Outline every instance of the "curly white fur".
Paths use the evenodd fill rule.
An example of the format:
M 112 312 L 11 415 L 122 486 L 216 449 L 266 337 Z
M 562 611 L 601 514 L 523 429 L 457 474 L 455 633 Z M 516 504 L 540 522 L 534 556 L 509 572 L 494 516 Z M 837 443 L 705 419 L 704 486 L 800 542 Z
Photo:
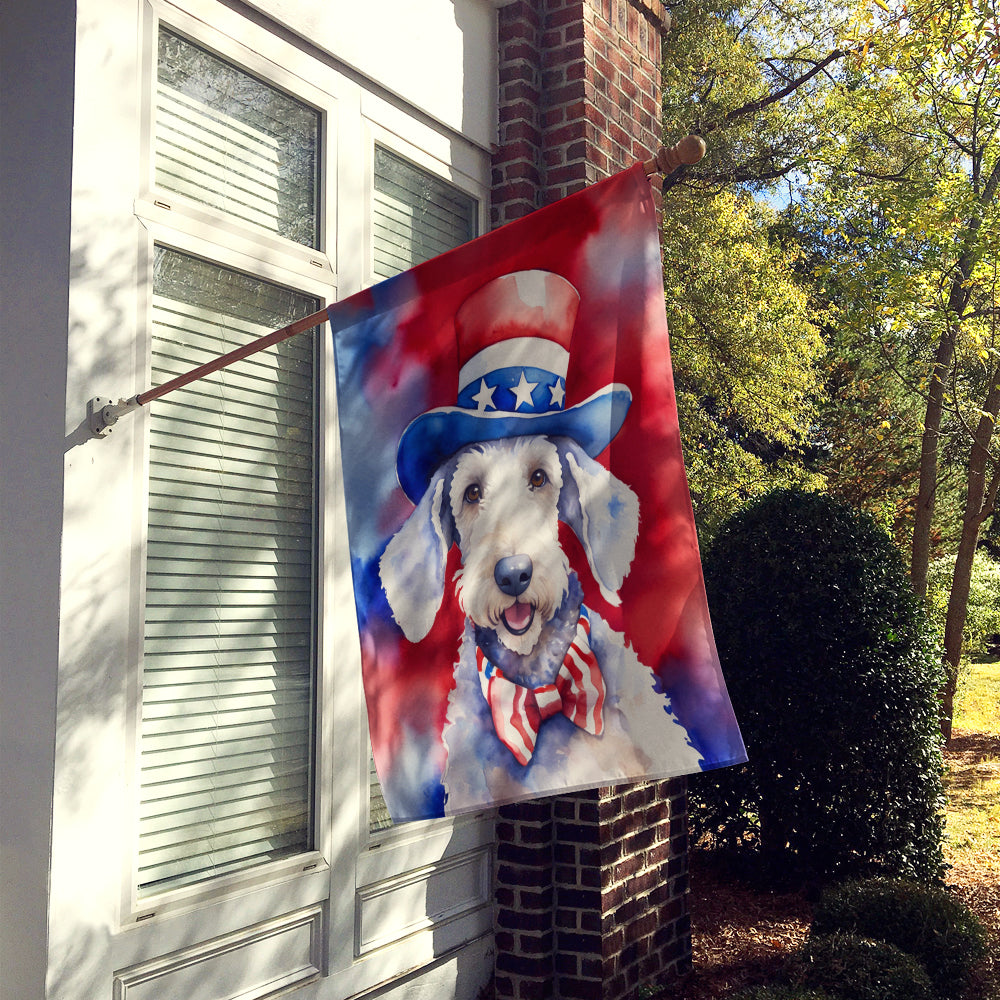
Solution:
M 697 771 L 699 757 L 657 686 L 653 673 L 603 620 L 591 613 L 591 643 L 607 686 L 604 734 L 596 738 L 556 715 L 542 725 L 533 759 L 523 768 L 497 737 L 478 679 L 475 651 L 477 643 L 511 680 L 533 687 L 553 681 L 576 626 L 583 592 L 558 541 L 558 522 L 567 523 L 578 536 L 603 596 L 613 604 L 633 559 L 639 523 L 639 503 L 634 493 L 567 438 L 527 436 L 470 445 L 440 467 L 413 514 L 389 543 L 380 563 L 380 574 L 393 614 L 408 640 L 418 641 L 429 631 L 443 597 L 445 563 L 450 546 L 457 542 L 463 561 L 455 580 L 460 603 L 467 618 L 443 737 L 448 751 L 446 812 L 454 813 L 496 802 L 647 775 L 665 775 Z M 501 585 L 500 565 L 516 559 L 522 578 L 520 587 Z

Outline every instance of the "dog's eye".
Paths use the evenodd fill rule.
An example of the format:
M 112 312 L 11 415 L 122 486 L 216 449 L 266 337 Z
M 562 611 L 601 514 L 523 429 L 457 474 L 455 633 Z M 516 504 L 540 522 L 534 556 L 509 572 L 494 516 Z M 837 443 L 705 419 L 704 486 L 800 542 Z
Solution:
M 537 489 L 543 487 L 548 482 L 548 478 L 545 472 L 540 468 L 533 471 L 529 478 L 529 483 L 532 489 Z
M 466 503 L 473 504 L 478 504 L 482 498 L 482 491 L 481 487 L 477 482 L 467 487 L 464 494 L 464 499 Z

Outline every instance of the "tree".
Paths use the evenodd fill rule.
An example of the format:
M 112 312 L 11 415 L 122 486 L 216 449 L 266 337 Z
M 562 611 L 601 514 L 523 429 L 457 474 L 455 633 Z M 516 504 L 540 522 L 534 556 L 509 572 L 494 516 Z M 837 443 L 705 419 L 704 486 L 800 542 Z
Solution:
M 717 401 L 694 379 L 688 409 L 708 418 L 688 423 L 699 431 L 688 445 L 742 459 L 752 454 L 772 481 L 821 476 L 840 494 L 892 521 L 898 538 L 909 520 L 910 577 L 917 593 L 925 595 L 928 560 L 945 549 L 957 552 L 943 634 L 948 677 L 943 694 L 943 730 L 948 733 L 972 565 L 981 536 L 992 520 L 1000 477 L 994 433 L 1000 402 L 1000 344 L 997 339 L 997 277 L 1000 234 L 1000 0 L 788 0 L 684 2 L 672 5 L 675 24 L 665 57 L 664 124 L 668 136 L 696 130 L 709 139 L 709 153 L 697 167 L 679 170 L 667 180 L 671 195 L 710 200 L 724 191 L 789 203 L 783 225 L 799 231 L 806 258 L 796 258 L 782 230 L 767 222 L 767 239 L 793 267 L 829 349 L 828 394 L 807 431 L 795 425 L 795 443 L 746 433 L 722 420 L 722 437 L 699 433 L 714 422 Z M 704 210 L 689 242 L 712 241 L 711 212 Z M 740 463 L 731 460 L 710 470 L 739 481 Z M 709 352 L 692 333 L 691 356 Z M 731 363 L 723 352 L 719 371 Z M 808 274 L 800 263 L 812 257 Z
M 778 228 L 776 211 L 755 195 L 796 169 L 803 157 L 799 135 L 810 123 L 813 83 L 842 53 L 823 49 L 831 36 L 828 19 L 820 15 L 821 3 L 782 6 L 717 0 L 707 3 L 684 2 L 672 5 L 673 25 L 665 51 L 663 112 L 665 132 L 674 136 L 692 130 L 710 137 L 709 155 L 694 169 L 678 171 L 668 179 L 664 216 L 664 269 L 681 427 L 696 516 L 703 541 L 737 506 L 775 486 L 815 481 L 805 462 L 822 382 L 824 347 L 795 263 L 797 248 Z M 789 15 L 795 19 L 795 39 L 787 29 Z
M 792 269 L 791 251 L 772 238 L 770 230 L 774 212 L 750 198 L 725 192 L 712 196 L 675 192 L 664 222 L 665 280 L 678 406 L 688 475 L 699 527 L 704 540 L 742 503 L 776 486 L 810 481 L 800 460 L 814 417 L 824 349 L 817 327 L 810 320 L 807 300 Z
M 750 1 L 744 0 L 682 0 L 671 5 L 672 29 L 665 43 L 663 94 L 663 125 L 668 136 L 693 131 L 709 140 L 709 153 L 697 167 L 678 171 L 667 180 L 667 188 L 679 183 L 711 190 L 739 188 L 758 192 L 773 189 L 777 182 L 788 179 L 809 162 L 812 144 L 824 133 L 822 101 L 817 101 L 838 62 L 846 57 L 848 49 L 838 43 L 850 16 L 846 5 L 825 0 Z
M 857 25 L 866 56 L 843 83 L 825 95 L 841 140 L 820 145 L 822 156 L 813 167 L 812 191 L 842 243 L 828 268 L 854 301 L 869 304 L 848 317 L 895 364 L 900 355 L 921 353 L 920 379 L 910 384 L 924 401 L 910 569 L 914 590 L 924 595 L 934 536 L 943 442 L 956 435 L 966 456 L 956 562 L 943 636 L 948 677 L 943 693 L 942 728 L 949 735 L 972 565 L 982 526 L 993 514 L 1000 475 L 992 440 L 1000 401 L 1000 371 L 997 335 L 997 239 L 1000 232 L 1000 25 L 995 0 L 919 0 L 895 7 L 877 2 L 878 17 Z M 913 374 L 913 365 L 897 364 L 905 380 Z

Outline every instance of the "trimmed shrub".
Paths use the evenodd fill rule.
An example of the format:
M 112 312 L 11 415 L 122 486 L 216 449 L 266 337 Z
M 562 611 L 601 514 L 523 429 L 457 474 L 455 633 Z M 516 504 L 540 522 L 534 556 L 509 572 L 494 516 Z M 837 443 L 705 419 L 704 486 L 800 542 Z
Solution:
M 811 938 L 800 954 L 793 970 L 793 977 L 802 987 L 823 989 L 842 1000 L 933 1000 L 934 992 L 928 974 L 918 960 L 890 944 L 847 934 L 836 934 Z
M 812 933 L 818 935 L 848 932 L 890 943 L 918 959 L 926 969 L 937 992 L 944 997 L 961 997 L 973 967 L 987 955 L 987 939 L 983 926 L 967 907 L 942 888 L 923 886 L 902 879 L 874 879 L 827 888 L 815 909 Z
M 829 496 L 781 489 L 742 510 L 723 527 L 705 555 L 705 578 L 720 657 L 750 759 L 748 765 L 695 776 L 690 783 L 694 834 L 711 833 L 722 847 L 750 848 L 754 866 L 778 873 L 820 878 L 888 874 L 931 881 L 943 875 L 943 787 L 937 694 L 943 679 L 939 654 L 922 604 L 911 588 L 901 560 L 888 535 L 868 516 Z

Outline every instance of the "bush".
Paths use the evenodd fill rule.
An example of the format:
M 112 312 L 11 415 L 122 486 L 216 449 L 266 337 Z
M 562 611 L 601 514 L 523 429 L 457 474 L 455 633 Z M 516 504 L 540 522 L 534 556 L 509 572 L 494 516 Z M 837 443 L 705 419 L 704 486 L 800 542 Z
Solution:
M 943 679 L 939 654 L 921 602 L 915 596 L 891 539 L 868 517 L 832 497 L 781 489 L 742 510 L 723 527 L 705 555 L 705 577 L 720 657 L 750 759 L 748 765 L 697 776 L 690 782 L 694 834 L 711 833 L 721 846 L 751 849 L 755 865 L 808 877 L 890 874 L 930 881 L 943 874 L 943 791 L 937 693 Z
M 992 638 L 1000 633 L 1000 564 L 981 548 L 975 554 L 965 625 L 963 631 L 963 657 L 975 657 L 989 652 Z M 955 557 L 943 557 L 933 561 L 929 567 L 927 597 L 931 615 L 942 638 L 955 562 Z
M 812 933 L 816 935 L 848 932 L 890 943 L 919 960 L 927 971 L 938 993 L 945 997 L 960 997 L 973 967 L 987 955 L 987 945 L 985 931 L 978 919 L 959 901 L 942 888 L 922 886 L 909 881 L 897 879 L 873 879 L 829 888 L 823 894 L 815 909 Z
M 811 938 L 799 956 L 792 973 L 798 984 L 807 988 L 821 988 L 836 996 L 837 1000 L 933 1000 L 934 993 L 927 973 L 918 960 L 890 944 L 847 934 L 837 934 Z

